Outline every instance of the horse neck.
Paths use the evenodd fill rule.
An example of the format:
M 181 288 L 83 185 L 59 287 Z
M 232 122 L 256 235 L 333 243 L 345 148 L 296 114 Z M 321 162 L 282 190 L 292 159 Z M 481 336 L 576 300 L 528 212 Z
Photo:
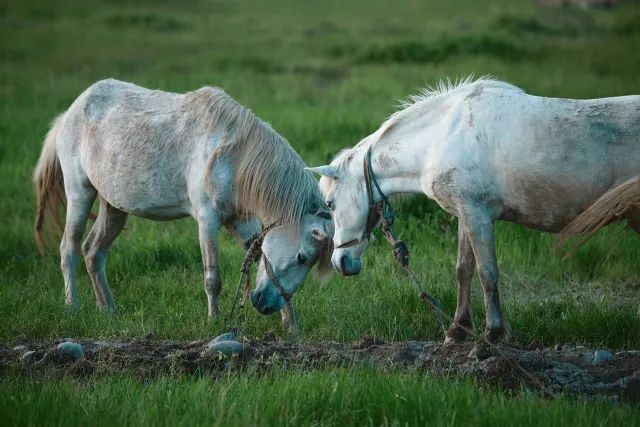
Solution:
M 373 173 L 383 193 L 388 196 L 400 193 L 422 193 L 422 177 L 424 165 L 425 153 L 425 148 L 410 144 L 395 144 L 392 146 L 382 140 L 372 145 L 371 165 Z M 360 172 L 363 174 L 364 163 L 368 147 L 363 149 L 358 161 Z
M 229 232 L 236 236 L 240 241 L 244 243 L 248 242 L 251 238 L 262 231 L 262 225 L 260 221 L 257 217 L 253 216 L 247 217 L 238 217 L 234 219 L 227 224 L 227 228 Z

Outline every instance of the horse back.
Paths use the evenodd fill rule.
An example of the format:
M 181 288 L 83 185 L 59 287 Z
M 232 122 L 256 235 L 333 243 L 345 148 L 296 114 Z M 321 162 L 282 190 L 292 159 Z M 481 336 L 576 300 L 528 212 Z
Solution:
M 70 141 L 78 162 L 99 194 L 115 207 L 137 215 L 157 219 L 168 219 L 188 214 L 189 205 L 188 201 L 190 169 L 194 163 L 206 164 L 206 129 L 197 128 L 197 112 L 185 107 L 185 95 L 146 89 L 132 84 L 111 79 L 98 82 L 86 90 L 74 103 L 65 115 L 71 135 Z
M 610 188 L 640 171 L 640 96 L 630 96 L 589 100 L 576 100 L 538 97 L 515 91 L 504 92 L 488 90 L 473 100 L 468 96 L 459 104 L 457 128 L 451 129 L 449 145 L 440 162 L 448 166 L 432 180 L 436 185 L 445 178 L 457 192 L 448 198 L 452 206 L 462 204 L 489 204 L 498 218 L 547 231 L 558 231 Z

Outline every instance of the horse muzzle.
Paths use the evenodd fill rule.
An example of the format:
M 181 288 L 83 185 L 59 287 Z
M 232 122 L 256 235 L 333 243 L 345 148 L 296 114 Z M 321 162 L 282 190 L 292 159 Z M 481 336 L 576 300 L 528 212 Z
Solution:
M 359 274 L 362 266 L 362 262 L 360 258 L 356 258 L 352 256 L 349 252 L 341 252 L 343 253 L 338 253 L 336 257 L 332 257 L 332 263 L 334 267 L 338 272 L 344 276 L 350 276 Z
M 269 286 L 262 290 L 255 290 L 251 292 L 250 297 L 253 305 L 258 312 L 264 315 L 269 315 L 281 310 L 286 302 L 277 292 L 270 292 L 271 287 Z

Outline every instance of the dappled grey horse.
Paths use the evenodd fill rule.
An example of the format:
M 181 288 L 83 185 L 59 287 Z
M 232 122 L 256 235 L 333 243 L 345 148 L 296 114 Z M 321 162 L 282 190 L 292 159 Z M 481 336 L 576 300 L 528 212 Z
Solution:
M 45 212 L 57 214 L 66 195 L 66 218 L 60 249 L 67 305 L 77 306 L 75 269 L 81 249 L 99 306 L 112 310 L 115 306 L 105 273 L 106 252 L 124 227 L 128 214 L 156 220 L 169 220 L 192 215 L 198 224 L 209 316 L 218 314 L 218 298 L 221 288 L 218 254 L 218 231 L 222 225 L 243 242 L 247 242 L 265 226 L 272 226 L 264 239 L 252 302 L 261 313 L 269 314 L 285 307 L 283 319 L 287 327 L 297 328 L 292 306 L 288 302 L 315 263 L 321 271 L 330 271 L 333 225 L 314 178 L 298 155 L 280 135 L 220 89 L 205 87 L 183 95 L 151 90 L 111 79 L 97 82 L 80 95 L 66 111 L 55 120 L 47 136 L 34 174 L 37 196 L 36 238 L 42 248 Z M 81 241 L 90 210 L 97 195 L 100 202 L 99 214 L 82 246 Z
M 491 340 L 503 339 L 506 329 L 499 300 L 498 273 L 494 237 L 494 222 L 499 219 L 550 232 L 557 232 L 599 199 L 620 193 L 640 174 L 640 96 L 579 100 L 536 97 L 506 83 L 489 79 L 467 80 L 457 85 L 443 84 L 410 99 L 402 109 L 394 114 L 375 132 L 350 149 L 343 151 L 330 164 L 312 169 L 323 176 L 319 182 L 326 202 L 333 211 L 335 227 L 333 266 L 344 275 L 358 274 L 361 268 L 361 257 L 369 241 L 371 225 L 370 203 L 379 203 L 383 196 L 399 193 L 422 193 L 434 200 L 445 210 L 458 218 L 458 256 L 456 270 L 458 289 L 457 307 L 453 323 L 447 333 L 447 341 L 462 339 L 474 329 L 470 305 L 470 287 L 474 269 L 478 273 L 484 293 L 486 316 L 486 337 Z M 371 175 L 377 179 L 381 192 L 373 188 L 373 201 L 367 201 L 364 167 L 367 155 L 371 156 Z M 619 218 L 626 218 L 634 229 L 640 231 L 639 210 L 627 209 Z

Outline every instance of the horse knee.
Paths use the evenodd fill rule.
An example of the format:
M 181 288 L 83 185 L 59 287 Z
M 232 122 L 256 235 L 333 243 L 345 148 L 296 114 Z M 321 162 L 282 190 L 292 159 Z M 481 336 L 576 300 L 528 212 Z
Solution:
M 104 251 L 96 249 L 92 247 L 86 248 L 83 245 L 83 254 L 87 270 L 91 274 L 100 272 L 104 266 L 106 257 Z
M 71 251 L 61 250 L 60 266 L 63 271 L 74 270 L 77 265 L 77 255 Z

